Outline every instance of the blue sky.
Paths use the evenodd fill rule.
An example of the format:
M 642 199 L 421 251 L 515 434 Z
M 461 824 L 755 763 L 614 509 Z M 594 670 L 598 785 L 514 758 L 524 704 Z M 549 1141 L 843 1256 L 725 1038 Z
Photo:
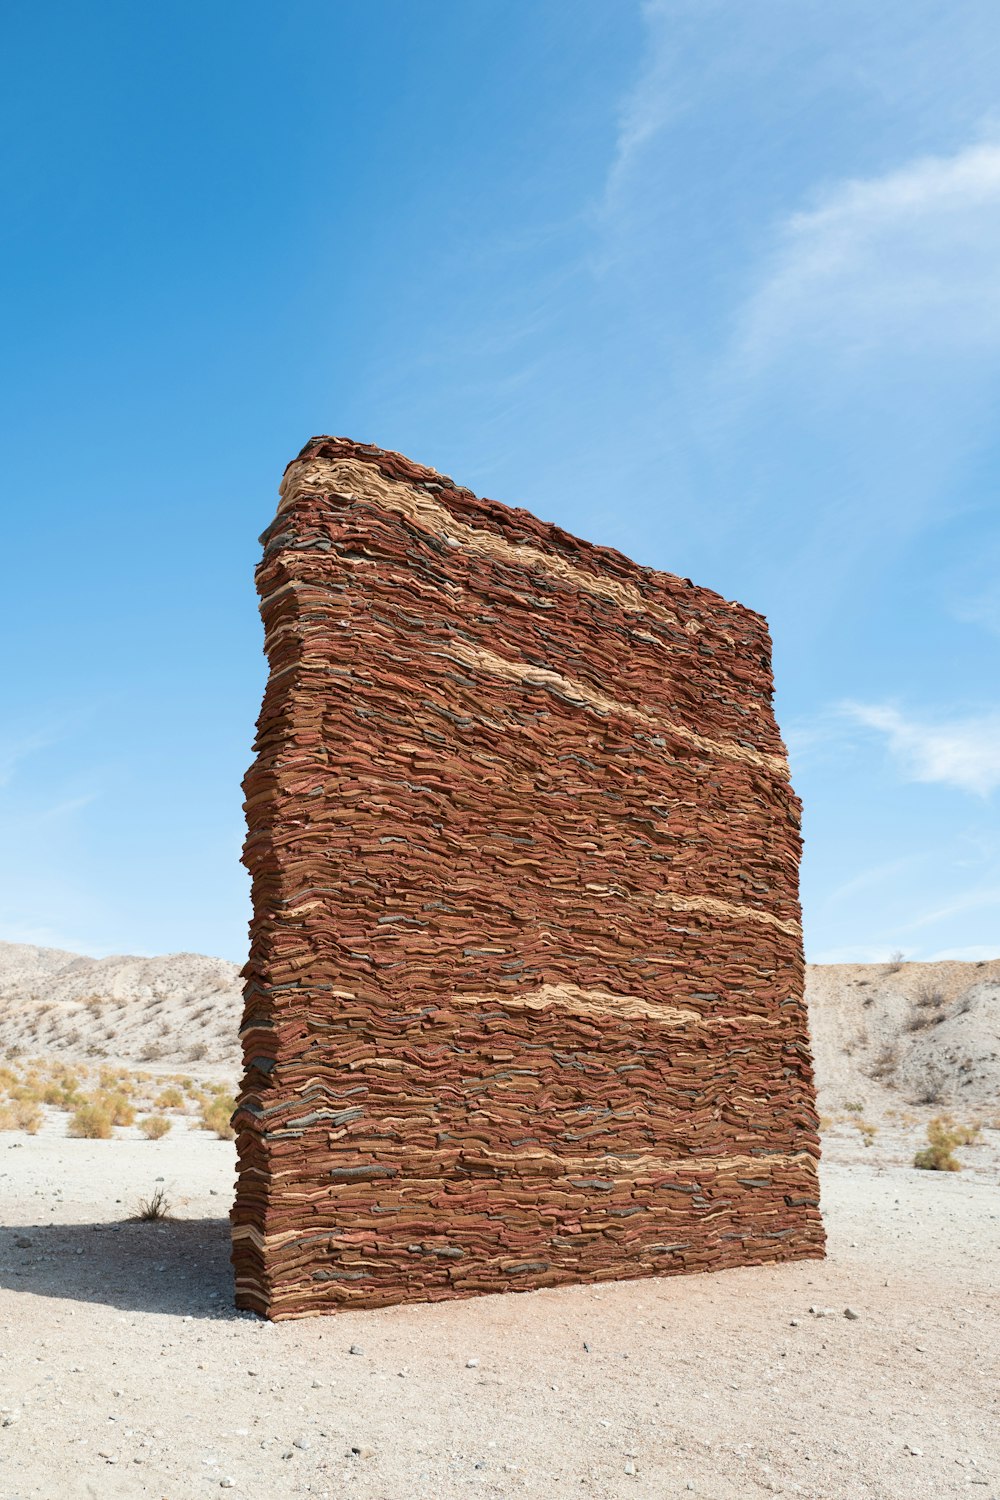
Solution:
M 747 603 L 768 615 L 775 641 L 778 710 L 806 811 L 803 886 L 808 956 L 818 960 L 1000 955 L 1000 21 L 994 0 L 758 0 L 474 0 L 313 0 L 150 6 L 16 1 L 4 10 L 3 318 L 6 662 L 0 761 L 0 937 L 101 953 L 191 950 L 243 957 L 248 909 L 240 790 L 265 677 L 252 571 L 283 466 L 313 432 L 343 433 L 404 451 L 477 489 Z

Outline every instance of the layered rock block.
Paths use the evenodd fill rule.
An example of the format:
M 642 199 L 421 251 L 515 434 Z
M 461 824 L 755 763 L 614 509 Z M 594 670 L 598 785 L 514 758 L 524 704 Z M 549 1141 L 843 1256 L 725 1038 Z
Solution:
M 237 1109 L 238 1189 L 232 1219 L 238 1305 L 275 1319 L 397 1302 L 739 1266 L 822 1255 L 817 1126 L 806 1020 L 798 897 L 799 810 L 771 705 L 770 643 L 765 620 L 750 610 L 471 492 L 397 454 L 325 436 L 312 440 L 287 470 L 257 576 L 270 672 L 245 792 L 253 908 L 243 1030 L 245 1073 Z

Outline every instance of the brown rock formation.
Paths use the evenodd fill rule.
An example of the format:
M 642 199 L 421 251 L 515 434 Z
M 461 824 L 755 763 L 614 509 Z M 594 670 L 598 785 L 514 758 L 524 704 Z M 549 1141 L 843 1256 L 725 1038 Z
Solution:
M 238 1304 L 275 1318 L 409 1300 L 725 1267 L 823 1254 L 816 1171 L 818 1144 L 805 1009 L 798 898 L 799 814 L 771 704 L 770 637 L 760 615 L 470 492 L 398 455 L 339 439 L 314 438 L 288 468 L 257 576 L 270 672 L 245 794 L 254 909 L 243 1032 L 246 1071 L 237 1113 L 239 1179 L 233 1227 Z

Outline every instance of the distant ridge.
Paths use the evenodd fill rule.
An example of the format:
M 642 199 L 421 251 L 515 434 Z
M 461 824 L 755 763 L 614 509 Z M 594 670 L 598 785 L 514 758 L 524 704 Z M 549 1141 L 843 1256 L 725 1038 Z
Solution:
M 808 965 L 807 997 L 821 1109 L 830 1113 L 856 1101 L 875 1114 L 889 1107 L 920 1105 L 993 1112 L 1000 1119 L 1000 959 L 977 962 Z M 117 956 L 96 959 L 56 949 L 0 942 L 0 1053 L 11 1049 L 181 1069 L 195 1063 L 224 1066 L 235 1078 L 241 1068 L 238 1033 L 243 1009 L 239 966 L 220 958 L 184 953 L 153 957 Z

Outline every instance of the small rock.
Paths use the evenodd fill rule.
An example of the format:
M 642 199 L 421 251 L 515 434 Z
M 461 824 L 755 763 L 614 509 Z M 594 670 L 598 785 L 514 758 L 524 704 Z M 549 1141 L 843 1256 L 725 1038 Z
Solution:
M 323 1389 L 323 1383 L 319 1380 L 314 1377 L 310 1385 L 314 1389 Z
M 624 1469 L 625 1475 L 636 1475 L 636 1468 L 634 1463 L 629 1459 L 625 1464 Z
M 293 1440 L 293 1447 L 303 1451 L 311 1449 L 311 1440 L 305 1435 L 300 1435 Z
M 15 1239 L 14 1243 L 16 1248 L 23 1249 L 29 1248 L 33 1245 L 33 1241 L 30 1238 L 21 1236 Z
M 363 1349 L 359 1346 L 355 1344 L 352 1344 L 349 1349 L 349 1354 L 354 1355 L 363 1355 Z
M 904 1451 L 908 1452 L 911 1456 L 916 1456 L 918 1457 L 923 1456 L 923 1450 L 908 1444 L 904 1445 Z
M 352 1456 L 359 1457 L 363 1459 L 367 1459 L 374 1456 L 374 1451 L 371 1447 L 365 1446 L 352 1446 L 350 1452 Z
M 235 1480 L 229 1476 L 225 1476 L 219 1480 L 220 1488 L 231 1488 L 235 1487 Z
M 8 1412 L 3 1415 L 2 1422 L 2 1427 L 8 1427 L 13 1425 L 20 1420 L 20 1412 Z
M 473 1369 L 479 1367 L 479 1359 L 474 1357 L 468 1359 L 466 1362 L 466 1368 Z
M 850 1307 L 845 1307 L 844 1314 L 845 1319 L 853 1321 L 858 1320 L 860 1315 Z
M 800 1326 L 799 1320 L 794 1318 L 790 1320 L 789 1326 L 796 1327 Z

